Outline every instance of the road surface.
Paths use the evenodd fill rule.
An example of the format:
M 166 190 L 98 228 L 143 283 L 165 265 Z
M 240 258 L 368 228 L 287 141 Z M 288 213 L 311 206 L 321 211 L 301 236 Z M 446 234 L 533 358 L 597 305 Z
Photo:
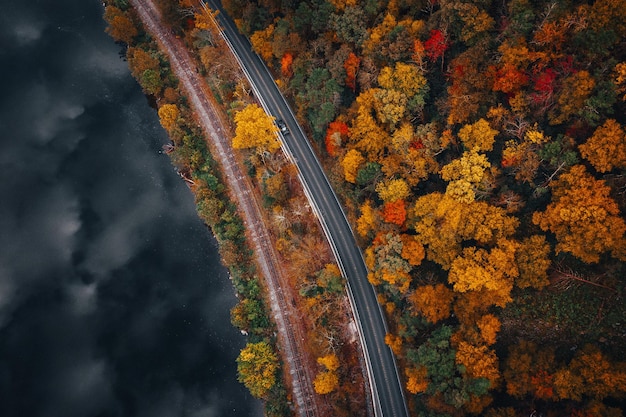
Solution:
M 253 52 L 247 39 L 241 35 L 216 0 L 207 0 L 207 5 L 213 10 L 221 10 L 217 17 L 224 31 L 225 37 L 236 54 L 257 95 L 271 115 L 284 121 L 291 133 L 283 136 L 283 144 L 285 149 L 291 156 L 298 168 L 309 198 L 320 219 L 321 223 L 348 284 L 349 295 L 357 320 L 362 343 L 365 353 L 376 416 L 395 417 L 407 417 L 408 412 L 395 360 L 391 351 L 384 341 L 386 330 L 385 319 L 378 303 L 374 289 L 367 279 L 367 269 L 347 219 L 308 141 L 289 106 L 276 85 L 271 75 L 258 55 Z

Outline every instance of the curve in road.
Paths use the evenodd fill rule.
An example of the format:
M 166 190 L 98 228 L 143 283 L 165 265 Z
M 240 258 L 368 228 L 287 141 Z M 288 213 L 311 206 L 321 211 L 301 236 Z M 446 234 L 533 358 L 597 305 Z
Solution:
M 236 27 L 216 0 L 207 0 L 208 8 L 221 11 L 217 17 L 227 40 L 234 52 L 267 111 L 278 119 L 282 119 L 290 130 L 292 134 L 282 136 L 284 148 L 297 165 L 305 188 L 316 212 L 348 284 L 348 292 L 355 314 L 367 365 L 376 416 L 395 417 L 407 417 L 408 412 L 394 356 L 384 341 L 387 330 L 385 319 L 378 303 L 374 289 L 367 279 L 367 269 L 364 261 L 344 212 L 307 139 L 288 104 L 275 83 L 269 71 L 258 55 L 253 52 L 248 40 L 239 33 Z

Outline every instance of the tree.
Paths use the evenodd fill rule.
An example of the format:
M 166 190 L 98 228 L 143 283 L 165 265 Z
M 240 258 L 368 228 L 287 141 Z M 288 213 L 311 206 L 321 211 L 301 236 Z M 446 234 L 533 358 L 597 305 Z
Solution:
M 132 43 L 133 39 L 137 36 L 138 32 L 136 27 L 130 18 L 120 9 L 114 6 L 109 5 L 105 7 L 104 19 L 110 24 L 105 31 L 116 41 L 128 44 Z
M 337 375 L 335 372 L 325 371 L 320 371 L 316 376 L 313 382 L 315 392 L 321 395 L 328 394 L 336 390 L 339 385 L 339 380 Z
M 490 346 L 496 342 L 497 334 L 500 330 L 501 326 L 501 322 L 498 318 L 491 314 L 483 315 L 477 323 L 478 329 L 479 327 L 481 337 L 486 345 Z
M 238 149 L 255 148 L 259 154 L 267 151 L 272 153 L 280 148 L 280 143 L 277 137 L 278 128 L 274 124 L 273 117 L 268 116 L 262 108 L 255 104 L 249 104 L 242 110 L 236 113 L 234 119 L 236 123 L 235 136 L 233 139 L 233 148 Z
M 504 209 L 492 206 L 484 202 L 463 203 L 446 194 L 432 193 L 418 199 L 415 204 L 413 213 L 418 240 L 425 246 L 428 259 L 438 263 L 445 269 L 449 269 L 453 261 L 461 252 L 461 242 L 472 240 L 482 246 L 493 246 L 500 238 L 512 235 L 519 223 L 517 219 L 507 215 Z
M 441 168 L 441 175 L 444 180 L 450 181 L 446 189 L 446 194 L 451 196 L 461 202 L 469 203 L 475 200 L 475 191 L 478 185 L 483 179 L 485 175 L 485 170 L 491 166 L 484 154 L 478 154 L 478 148 L 475 147 L 469 151 L 467 151 L 458 159 L 456 159 L 447 165 Z
M 467 150 L 490 151 L 492 150 L 495 137 L 498 133 L 498 131 L 491 128 L 489 124 L 485 119 L 481 118 L 475 123 L 463 126 L 459 131 L 458 135 Z
M 363 237 L 367 236 L 370 232 L 375 230 L 378 223 L 378 217 L 375 209 L 373 208 L 370 200 L 367 200 L 360 208 L 361 215 L 357 221 L 357 231 L 359 235 Z
M 176 126 L 179 114 L 178 107 L 174 104 L 164 104 L 159 108 L 158 113 L 161 125 L 170 133 Z
M 317 359 L 318 364 L 323 365 L 326 370 L 319 372 L 313 382 L 315 392 L 322 395 L 331 393 L 331 392 L 335 391 L 339 384 L 339 380 L 336 371 L 339 367 L 339 360 L 335 354 L 330 354 Z
M 406 387 L 409 392 L 413 394 L 423 393 L 428 387 L 428 383 L 427 374 L 428 372 L 426 367 L 422 366 L 417 368 L 409 367 L 405 368 L 405 372 L 407 379 Z
M 626 224 L 621 216 L 617 205 L 610 195 L 610 189 L 603 181 L 594 179 L 582 165 L 575 165 L 567 172 L 563 174 L 551 184 L 552 194 L 552 201 L 544 212 L 534 212 L 533 217 L 533 223 L 537 224 L 542 230 L 554 233 L 557 239 L 556 252 L 568 252 L 587 263 L 597 263 L 603 253 L 610 251 L 614 257 L 624 260 L 626 256 L 624 234 L 626 230 Z
M 503 308 L 511 300 L 510 293 L 513 287 L 513 279 L 520 275 L 515 260 L 515 252 L 518 246 L 513 242 L 501 238 L 496 247 L 489 251 L 472 247 L 464 248 L 462 254 L 453 261 L 448 276 L 448 281 L 452 284 L 455 291 L 460 292 L 485 290 L 494 295 L 493 303 Z
M 622 169 L 626 168 L 626 134 L 620 123 L 613 119 L 608 119 L 603 125 L 597 128 L 592 136 L 583 144 L 578 147 L 582 156 L 588 160 L 598 172 L 608 172 L 616 168 Z
M 159 60 L 150 53 L 143 50 L 144 49 L 133 47 L 129 47 L 127 51 L 126 55 L 131 72 L 135 78 L 139 79 L 144 72 L 149 69 L 155 71 L 159 71 L 160 65 Z
M 410 189 L 408 185 L 405 180 L 399 179 L 394 179 L 388 181 L 377 183 L 376 190 L 380 198 L 386 203 L 393 202 L 406 199 L 410 194 Z
M 276 382 L 276 373 L 278 369 L 278 358 L 273 349 L 267 342 L 262 341 L 255 343 L 248 343 L 241 351 L 237 359 L 238 368 L 238 380 L 243 383 L 256 398 L 265 398 Z
M 403 234 L 400 236 L 403 244 L 401 255 L 403 259 L 407 260 L 411 266 L 415 266 L 420 265 L 425 256 L 424 246 L 417 240 L 415 236 L 407 234 Z
M 385 222 L 395 224 L 401 227 L 404 223 L 406 219 L 407 212 L 406 211 L 406 205 L 405 200 L 400 199 L 388 202 L 383 206 L 383 210 L 382 214 Z
M 346 154 L 342 160 L 341 163 L 344 173 L 344 177 L 347 182 L 354 183 L 356 182 L 357 176 L 358 171 L 362 163 L 365 162 L 365 159 L 359 151 L 355 149 L 350 149 Z
M 594 79 L 587 70 L 581 70 L 564 79 L 561 90 L 557 99 L 558 105 L 549 112 L 550 124 L 556 125 L 561 124 L 567 121 L 574 115 L 581 113 L 585 104 L 585 100 L 590 96 L 596 84 Z
M 344 140 L 349 135 L 349 129 L 347 125 L 341 121 L 337 120 L 330 123 L 327 129 L 325 141 L 326 149 L 330 156 L 337 156 L 340 149 Z
M 359 67 L 361 61 L 359 57 L 358 57 L 351 51 L 344 63 L 344 68 L 346 72 L 346 76 L 345 83 L 352 91 L 356 91 L 356 79 Z
M 270 24 L 263 30 L 256 31 L 250 38 L 250 41 L 255 52 L 269 65 L 271 65 L 271 61 L 274 56 L 271 41 L 274 34 L 275 27 L 274 24 Z
M 443 64 L 443 57 L 445 52 L 448 48 L 449 44 L 446 37 L 442 31 L 437 29 L 433 29 L 430 33 L 430 37 L 424 42 L 424 48 L 426 52 L 427 57 L 433 62 L 437 61 L 440 57 L 442 60 L 442 66 Z
M 500 380 L 500 373 L 498 369 L 498 359 L 494 351 L 483 345 L 475 346 L 463 341 L 458 344 L 455 360 L 457 364 L 462 364 L 465 368 L 468 376 L 475 379 L 482 378 L 489 380 L 491 388 L 495 388 Z
M 450 313 L 451 304 L 454 298 L 454 294 L 452 290 L 448 289 L 442 282 L 435 285 L 426 285 L 418 287 L 408 298 L 411 305 L 418 314 L 422 315 L 430 322 L 434 324 L 449 317 Z

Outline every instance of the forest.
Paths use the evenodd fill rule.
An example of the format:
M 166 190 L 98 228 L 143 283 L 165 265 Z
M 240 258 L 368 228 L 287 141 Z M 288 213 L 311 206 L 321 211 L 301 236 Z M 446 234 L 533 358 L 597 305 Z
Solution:
M 626 244 L 626 0 L 567 1 L 353 0 L 223 0 L 225 8 L 275 75 L 278 84 L 293 105 L 351 219 L 391 330 L 386 339 L 399 362 L 412 416 L 424 416 L 621 416 L 626 404 L 626 305 L 624 301 Z M 219 59 L 216 48 L 197 31 L 207 30 L 201 16 L 190 11 L 195 2 L 160 0 L 166 15 L 183 36 L 192 36 L 207 77 L 229 79 L 214 91 L 232 108 L 233 118 L 245 130 L 245 115 L 256 110 L 241 103 L 246 90 Z M 278 145 L 238 135 L 233 144 L 250 149 L 248 164 L 264 185 L 268 211 L 275 213 L 290 208 L 283 170 L 267 168 Z M 331 267 L 320 266 L 309 274 L 300 292 L 316 306 L 337 290 L 338 278 Z M 336 362 L 320 358 L 332 376 L 332 389 L 318 389 L 324 395 L 346 389 L 335 374 Z M 285 236 L 293 236 L 292 223 L 284 225 Z M 145 70 L 136 76 L 150 78 Z

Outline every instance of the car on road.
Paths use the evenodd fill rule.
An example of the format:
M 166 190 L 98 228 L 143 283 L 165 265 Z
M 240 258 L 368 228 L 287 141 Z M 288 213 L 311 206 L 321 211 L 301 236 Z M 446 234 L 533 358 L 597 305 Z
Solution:
M 290 132 L 284 121 L 282 119 L 278 119 L 276 122 L 276 124 L 283 135 L 286 135 L 290 133 Z

